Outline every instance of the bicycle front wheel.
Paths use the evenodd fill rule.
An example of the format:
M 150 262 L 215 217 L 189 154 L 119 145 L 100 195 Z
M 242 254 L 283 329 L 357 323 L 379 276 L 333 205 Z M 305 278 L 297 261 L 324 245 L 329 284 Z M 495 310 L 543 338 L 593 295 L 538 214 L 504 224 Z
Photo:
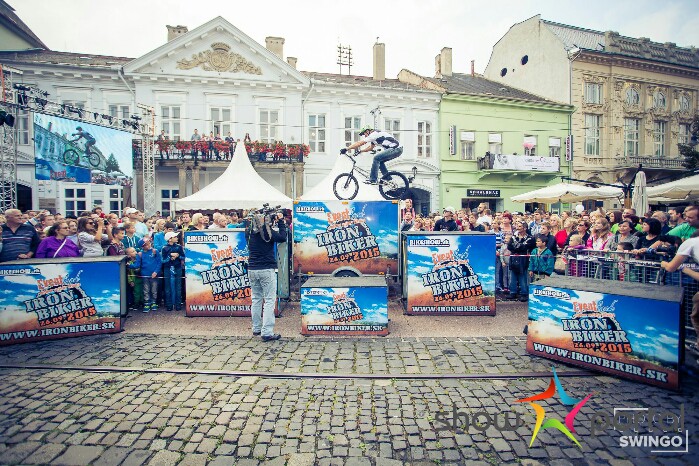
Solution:
M 359 189 L 359 184 L 355 176 L 350 173 L 342 173 L 334 180 L 333 187 L 334 193 L 337 198 L 341 200 L 351 200 L 355 198 Z
M 401 200 L 407 192 L 408 186 L 408 179 L 401 173 L 393 171 L 390 171 L 382 177 L 379 186 L 379 191 L 384 198 L 388 200 Z
M 94 167 L 98 167 L 100 163 L 100 158 L 97 154 L 93 153 L 89 153 L 88 158 L 89 163 Z

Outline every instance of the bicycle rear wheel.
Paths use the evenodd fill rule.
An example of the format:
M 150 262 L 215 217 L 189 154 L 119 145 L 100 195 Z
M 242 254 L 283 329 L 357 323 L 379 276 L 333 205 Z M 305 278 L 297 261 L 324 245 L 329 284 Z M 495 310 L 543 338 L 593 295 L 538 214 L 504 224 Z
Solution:
M 384 198 L 388 200 L 401 200 L 407 192 L 408 186 L 408 179 L 401 173 L 393 171 L 390 171 L 382 177 L 379 186 L 379 191 Z
M 341 200 L 351 200 L 355 198 L 358 192 L 359 184 L 355 176 L 350 173 L 342 173 L 334 179 L 333 190 L 336 197 Z
M 72 149 L 67 149 L 63 154 L 63 158 L 64 162 L 68 165 L 72 165 L 77 166 L 79 165 L 79 155 L 77 151 Z

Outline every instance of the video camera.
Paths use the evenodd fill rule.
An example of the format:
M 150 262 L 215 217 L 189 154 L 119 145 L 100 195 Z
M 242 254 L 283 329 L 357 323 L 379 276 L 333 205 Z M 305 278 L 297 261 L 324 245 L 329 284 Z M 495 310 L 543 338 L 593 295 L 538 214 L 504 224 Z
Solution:
M 262 209 L 251 209 L 248 213 L 247 220 L 249 234 L 255 234 L 267 231 L 263 236 L 271 237 L 271 230 L 276 224 L 279 213 L 282 213 L 281 205 L 270 207 L 268 203 L 264 203 Z

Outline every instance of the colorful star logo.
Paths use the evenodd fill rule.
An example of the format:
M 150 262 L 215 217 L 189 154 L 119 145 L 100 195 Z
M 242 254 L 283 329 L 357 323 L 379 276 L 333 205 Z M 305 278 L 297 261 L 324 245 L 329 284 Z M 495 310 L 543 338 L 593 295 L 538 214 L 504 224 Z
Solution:
M 573 423 L 575 417 L 585 403 L 590 399 L 594 392 L 589 394 L 583 399 L 576 399 L 568 396 L 560 383 L 554 366 L 552 369 L 554 374 L 546 391 L 527 398 L 516 400 L 518 402 L 528 402 L 533 408 L 536 414 L 536 421 L 529 447 L 531 447 L 538 434 L 541 429 L 555 428 L 563 433 L 582 449 L 582 447 L 573 434 L 575 430 Z M 540 405 L 533 402 L 550 398 L 554 396 L 557 390 L 561 401 L 565 406 L 574 406 L 565 418 L 565 425 L 557 419 L 549 419 L 544 422 L 545 414 L 544 408 Z

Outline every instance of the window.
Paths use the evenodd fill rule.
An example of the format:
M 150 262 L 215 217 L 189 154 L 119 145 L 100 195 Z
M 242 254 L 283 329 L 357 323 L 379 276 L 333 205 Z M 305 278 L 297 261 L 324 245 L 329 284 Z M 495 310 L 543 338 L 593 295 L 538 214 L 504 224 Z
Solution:
M 65 189 L 65 216 L 79 216 L 80 213 L 86 211 L 87 202 L 86 201 L 86 189 Z
M 325 152 L 326 136 L 326 118 L 325 114 L 308 114 L 308 138 L 310 150 L 312 152 L 318 152 L 323 153 Z
M 691 102 L 689 96 L 685 95 L 682 95 L 680 99 L 680 110 L 685 111 L 690 111 L 691 109 Z
M 115 118 L 126 119 L 130 119 L 130 114 L 131 114 L 129 105 L 109 105 L 109 115 Z
M 418 124 L 418 134 L 417 157 L 431 158 L 431 142 L 432 138 L 431 127 L 431 122 L 421 121 Z
M 384 130 L 390 133 L 400 142 L 401 138 L 400 137 L 400 131 L 401 127 L 399 119 L 395 119 L 385 118 L 384 123 Z
M 502 154 L 502 133 L 489 133 L 488 138 L 489 144 L 489 148 L 488 150 L 491 154 L 496 155 Z
M 279 110 L 260 109 L 260 141 L 272 144 L 279 139 Z
M 231 131 L 232 126 L 231 121 L 231 107 L 211 107 L 210 112 L 210 122 L 209 131 L 214 133 L 214 136 L 218 136 L 224 139 Z
M 640 119 L 628 118 L 624 118 L 624 152 L 625 156 L 639 156 L 639 141 L 640 123 Z
M 30 145 L 30 126 L 29 111 L 25 109 L 18 109 L 16 115 L 16 120 L 15 127 L 17 128 L 16 139 L 17 144 L 22 145 Z
M 181 120 L 180 122 L 181 115 L 180 106 L 161 106 L 161 128 L 171 141 L 179 141 L 181 138 Z
M 460 133 L 461 147 L 461 160 L 475 160 L 475 132 L 471 131 L 463 131 Z
M 654 155 L 659 157 L 666 155 L 665 146 L 665 138 L 667 123 L 664 121 L 655 121 L 653 130 L 654 150 Z
M 629 88 L 626 92 L 626 103 L 629 105 L 639 105 L 640 103 L 640 96 L 637 90 L 633 88 Z
M 690 124 L 681 123 L 679 126 L 678 143 L 681 144 L 689 144 L 690 142 L 691 137 L 690 128 Z
M 584 99 L 586 103 L 598 104 L 602 104 L 602 84 L 596 83 L 586 82 L 584 90 Z
M 525 135 L 523 140 L 524 152 L 524 156 L 536 156 L 537 136 Z
M 664 93 L 660 91 L 656 91 L 653 97 L 653 104 L 654 108 L 661 109 L 665 109 L 667 104 L 666 99 Z
M 561 149 L 561 139 L 559 138 L 550 137 L 549 140 L 549 157 L 555 157 L 559 158 L 560 157 Z
M 161 215 L 165 217 L 171 215 L 171 199 L 178 199 L 179 195 L 179 189 L 161 189 Z
M 594 155 L 599 156 L 600 152 L 601 140 L 600 142 L 601 135 L 602 115 L 585 114 L 585 155 Z
M 352 117 L 345 117 L 344 122 L 344 141 L 347 146 L 359 140 L 359 132 L 361 128 L 362 118 L 358 116 Z
M 119 214 L 123 209 L 123 201 L 121 198 L 119 189 L 109 189 L 109 196 L 110 199 L 109 204 L 109 213 L 115 213 Z

